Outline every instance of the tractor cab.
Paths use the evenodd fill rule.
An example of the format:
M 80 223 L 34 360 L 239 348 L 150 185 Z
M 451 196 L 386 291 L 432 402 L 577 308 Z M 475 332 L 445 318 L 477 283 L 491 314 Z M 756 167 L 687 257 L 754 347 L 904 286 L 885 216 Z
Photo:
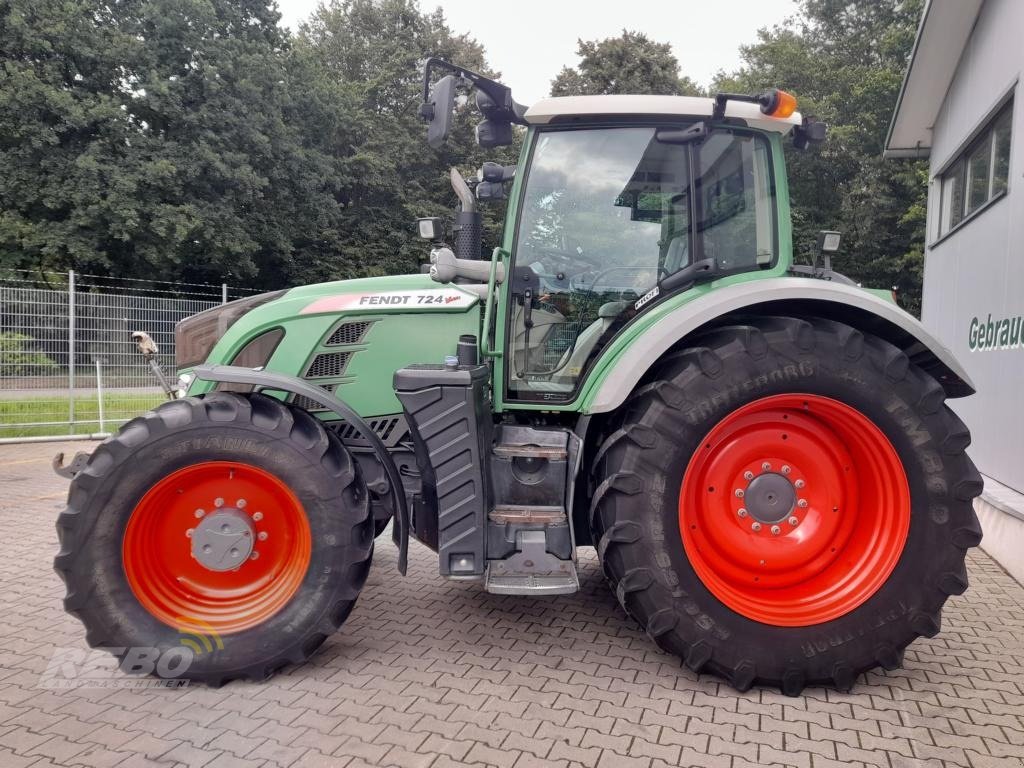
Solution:
M 769 269 L 777 260 L 775 184 L 772 177 L 770 140 L 762 134 L 729 127 L 708 129 L 703 121 L 683 122 L 679 127 L 598 125 L 541 131 L 534 138 L 524 185 L 517 203 L 517 228 L 513 242 L 513 270 L 517 278 L 512 286 L 508 327 L 508 396 L 510 400 L 569 400 L 590 366 L 614 334 L 640 312 L 678 290 L 732 274 Z M 532 302 L 523 294 L 533 285 Z
M 519 165 L 510 171 L 488 163 L 468 184 L 453 168 L 452 179 L 459 201 L 452 250 L 443 245 L 439 219 L 420 220 L 420 233 L 435 243 L 431 273 L 438 282 L 483 282 L 490 270 L 472 262 L 480 258 L 478 201 L 509 199 L 502 246 L 494 252 L 497 293 L 485 292 L 485 301 L 496 301 L 493 328 L 497 399 L 505 405 L 571 403 L 579 397 L 590 372 L 609 345 L 634 318 L 691 289 L 708 283 L 784 274 L 792 263 L 788 203 L 781 140 L 790 133 L 799 147 L 824 138 L 824 125 L 797 114 L 794 97 L 774 89 L 755 96 L 720 94 L 715 99 L 666 96 L 588 96 L 545 99 L 527 110 L 516 104 L 506 88 L 447 63 L 432 59 L 425 69 L 423 114 L 428 123 L 428 143 L 439 147 L 449 132 L 456 83 L 473 84 L 485 120 L 476 131 L 484 146 L 511 142 L 513 122 L 527 127 Z M 431 89 L 430 74 L 433 69 L 452 70 Z

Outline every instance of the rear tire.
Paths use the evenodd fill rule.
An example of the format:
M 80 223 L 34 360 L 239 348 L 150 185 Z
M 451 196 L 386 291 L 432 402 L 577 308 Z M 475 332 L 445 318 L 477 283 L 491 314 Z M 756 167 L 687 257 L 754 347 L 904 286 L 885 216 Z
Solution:
M 366 579 L 373 551 L 373 525 L 367 492 L 354 461 L 338 439 L 309 414 L 267 396 L 220 393 L 166 403 L 130 422 L 99 446 L 70 486 L 67 508 L 56 521 L 61 548 L 54 565 L 67 587 L 65 609 L 84 623 L 88 645 L 109 650 L 124 661 L 130 648 L 193 649 L 193 659 L 173 675 L 218 686 L 233 679 L 261 680 L 287 664 L 304 662 L 347 618 Z M 202 518 L 225 509 L 249 530 L 243 534 L 254 547 L 241 553 L 239 567 L 207 567 L 191 545 Z
M 603 568 L 622 606 L 662 648 L 679 656 L 691 670 L 720 675 L 741 691 L 755 684 L 777 686 L 788 695 L 798 695 L 805 685 L 830 685 L 847 690 L 861 672 L 877 667 L 898 668 L 906 646 L 919 636 L 933 636 L 939 631 L 941 608 L 949 596 L 966 590 L 965 550 L 980 543 L 981 530 L 971 502 L 982 490 L 981 478 L 965 452 L 970 437 L 965 425 L 944 405 L 944 389 L 894 346 L 842 324 L 821 319 L 757 318 L 745 324 L 711 330 L 659 365 L 609 424 L 594 463 L 591 527 Z M 700 470 L 701 452 L 739 415 L 771 405 L 790 407 L 793 393 L 805 394 L 813 405 L 831 403 L 864 419 L 866 434 L 876 430 L 893 450 L 906 481 L 906 522 L 900 534 L 897 480 L 888 474 L 874 485 L 886 500 L 878 517 L 854 498 L 847 499 L 855 525 L 894 529 L 882 537 L 892 552 L 891 574 L 873 580 L 868 562 L 875 550 L 835 544 L 831 552 L 860 554 L 862 563 L 841 561 L 829 572 L 820 559 L 801 564 L 810 583 L 814 569 L 841 579 L 861 566 L 861 592 L 846 597 L 797 595 L 780 607 L 770 603 L 792 593 L 756 584 L 758 567 L 771 567 L 770 558 L 743 561 L 751 552 L 772 552 L 800 521 L 795 516 L 765 521 L 747 547 L 754 512 L 713 494 L 741 497 L 733 488 L 700 487 L 704 499 L 684 489 L 684 476 Z M 852 493 L 869 499 L 877 466 L 865 459 Z M 711 528 L 709 536 L 727 547 L 717 554 L 688 535 L 700 525 Z M 720 452 L 721 461 L 733 461 L 744 444 L 741 439 Z M 780 443 L 772 455 L 786 457 L 794 446 Z M 806 461 L 809 476 L 818 471 L 814 461 Z M 803 583 L 803 571 L 791 580 Z

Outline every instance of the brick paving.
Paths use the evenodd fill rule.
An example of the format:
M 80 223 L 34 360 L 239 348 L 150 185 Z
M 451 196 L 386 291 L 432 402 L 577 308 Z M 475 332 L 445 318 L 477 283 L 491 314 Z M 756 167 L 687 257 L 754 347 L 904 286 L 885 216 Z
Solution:
M 756 764 L 821 768 L 832 766 L 1018 768 L 1024 767 L 1024 589 L 977 549 L 969 559 L 971 590 L 946 604 L 943 632 L 933 640 L 919 640 L 908 650 L 904 670 L 866 674 L 850 695 L 812 688 L 797 699 L 758 689 L 740 695 L 709 677 L 698 677 L 661 652 L 624 615 L 606 587 L 591 549 L 582 551 L 581 593 L 570 597 L 537 599 L 490 596 L 473 585 L 446 582 L 437 576 L 435 557 L 414 542 L 406 579 L 396 573 L 394 547 L 382 541 L 362 598 L 344 626 L 307 665 L 289 669 L 263 684 L 232 683 L 218 691 L 197 686 L 178 690 L 48 690 L 39 685 L 55 647 L 85 648 L 81 625 L 61 610 L 63 588 L 50 566 L 57 542 L 53 522 L 62 505 L 67 483 L 50 472 L 49 459 L 56 451 L 90 449 L 89 443 L 0 446 L 0 577 L 3 586 L 0 625 L 0 768 L 63 765 L 106 766 L 381 766 L 445 768 L 453 766 L 647 768 L 691 766 L 734 768 Z

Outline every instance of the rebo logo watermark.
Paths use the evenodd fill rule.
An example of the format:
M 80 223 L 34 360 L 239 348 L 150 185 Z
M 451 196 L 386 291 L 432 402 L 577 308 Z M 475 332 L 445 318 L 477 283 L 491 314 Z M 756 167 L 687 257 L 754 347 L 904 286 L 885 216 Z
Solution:
M 160 648 L 143 646 L 88 649 L 78 648 L 56 648 L 39 682 L 40 687 L 50 689 L 113 688 L 187 688 L 189 681 L 186 674 L 198 657 L 224 650 L 224 642 L 218 633 L 207 623 L 198 619 L 181 617 L 176 621 L 180 636 L 178 645 Z
M 182 677 L 194 661 L 195 653 L 191 648 L 182 645 L 164 649 L 149 647 L 94 649 L 70 648 L 56 648 L 39 682 L 40 687 L 50 689 L 113 688 L 174 688 L 187 687 L 189 680 Z

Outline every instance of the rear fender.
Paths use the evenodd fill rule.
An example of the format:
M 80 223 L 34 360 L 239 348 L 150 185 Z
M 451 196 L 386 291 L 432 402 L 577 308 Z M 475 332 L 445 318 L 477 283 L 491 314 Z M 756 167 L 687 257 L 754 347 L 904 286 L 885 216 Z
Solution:
M 912 362 L 937 379 L 951 398 L 971 395 L 976 391 L 967 373 L 948 349 L 915 318 L 894 304 L 858 287 L 825 280 L 787 277 L 768 278 L 729 285 L 712 291 L 674 309 L 660 318 L 604 367 L 605 374 L 583 406 L 586 413 L 610 412 L 623 403 L 649 369 L 667 352 L 701 329 L 720 324 L 734 316 L 766 315 L 811 316 L 833 319 L 884 339 L 903 350 Z

